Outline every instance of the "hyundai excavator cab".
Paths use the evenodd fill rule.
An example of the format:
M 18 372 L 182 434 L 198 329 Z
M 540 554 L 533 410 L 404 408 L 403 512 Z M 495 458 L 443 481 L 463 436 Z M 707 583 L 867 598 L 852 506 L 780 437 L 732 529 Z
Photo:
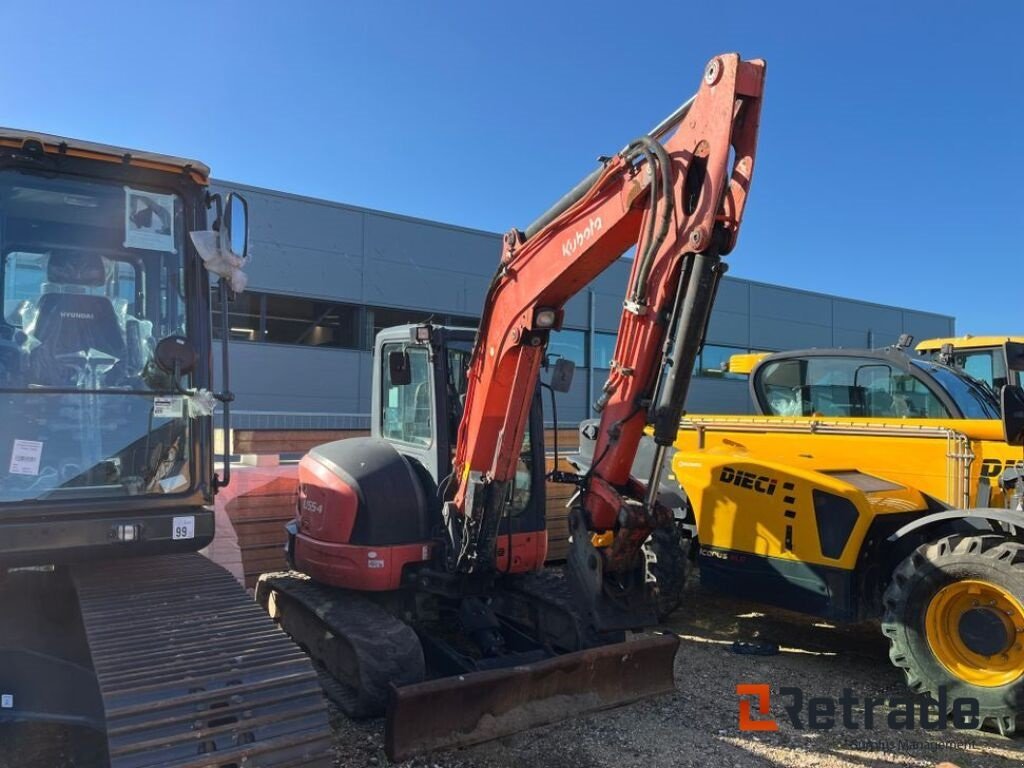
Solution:
M 212 394 L 211 282 L 223 302 L 247 252 L 247 208 L 243 198 L 210 194 L 207 167 L 196 161 L 22 131 L 0 128 L 0 279 L 4 299 L 0 316 L 0 598 L 6 607 L 0 625 L 0 722 L 59 722 L 105 731 L 110 762 L 115 768 L 164 765 L 298 765 L 323 760 L 328 743 L 327 722 L 310 665 L 249 599 L 230 574 L 196 553 L 214 538 L 213 494 L 229 480 L 229 464 L 215 467 L 212 408 L 220 400 L 229 430 L 226 345 L 223 390 Z
M 300 461 L 296 518 L 287 528 L 287 547 L 295 572 L 262 576 L 256 596 L 334 679 L 328 690 L 349 714 L 387 711 L 386 747 L 393 760 L 436 747 L 473 743 L 567 716 L 673 689 L 674 636 L 655 636 L 622 643 L 623 633 L 656 624 L 660 592 L 680 586 L 680 528 L 659 495 L 661 469 L 638 483 L 629 474 L 645 426 L 651 425 L 659 457 L 674 442 L 680 414 L 727 255 L 737 240 L 754 164 L 765 64 L 727 53 L 708 62 L 697 94 L 650 132 L 627 144 L 524 230 L 507 232 L 475 333 L 425 324 L 382 332 L 376 339 L 372 436 L 319 445 Z M 542 570 L 547 546 L 544 512 L 544 450 L 539 379 L 550 335 L 562 327 L 565 303 L 633 246 L 637 248 L 624 298 L 616 357 L 598 403 L 597 460 L 586 474 L 555 473 L 551 478 L 578 488 L 570 513 L 572 548 L 564 575 Z M 549 386 L 566 381 L 564 365 Z

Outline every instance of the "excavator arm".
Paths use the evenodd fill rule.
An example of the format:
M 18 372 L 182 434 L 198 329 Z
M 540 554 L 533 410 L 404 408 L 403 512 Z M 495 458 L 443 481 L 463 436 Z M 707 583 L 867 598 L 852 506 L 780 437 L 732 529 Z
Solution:
M 531 399 L 551 332 L 560 328 L 565 303 L 632 247 L 636 247 L 610 374 L 596 407 L 601 416 L 593 466 L 580 482 L 582 492 L 573 516 L 573 566 L 598 605 L 608 583 L 636 569 L 641 545 L 653 529 L 672 524 L 655 502 L 662 463 L 659 452 L 646 493 L 630 486 L 630 469 L 644 428 L 651 425 L 660 451 L 673 442 L 696 357 L 700 350 L 718 282 L 725 268 L 721 260 L 735 245 L 752 174 L 765 69 L 761 60 L 743 61 L 734 53 L 711 59 L 696 95 L 647 136 L 642 136 L 611 157 L 524 232 L 513 230 L 505 235 L 500 266 L 489 287 L 472 362 L 455 457 L 456 491 L 443 510 L 451 544 L 450 566 L 463 573 L 491 572 L 495 563 L 495 540 L 522 444 Z

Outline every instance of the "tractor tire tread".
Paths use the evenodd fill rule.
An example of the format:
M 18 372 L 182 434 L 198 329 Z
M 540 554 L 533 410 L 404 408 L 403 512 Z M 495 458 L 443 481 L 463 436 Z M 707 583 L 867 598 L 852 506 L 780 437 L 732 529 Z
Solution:
M 923 638 L 924 632 L 908 632 L 900 615 L 914 598 L 915 587 L 921 582 L 925 565 L 939 571 L 944 566 L 981 563 L 1008 571 L 1012 577 L 1024 583 L 1024 543 L 999 534 L 984 534 L 969 536 L 954 534 L 920 545 L 897 566 L 883 596 L 882 634 L 890 641 L 889 656 L 892 664 L 903 671 L 907 686 L 915 693 L 936 695 L 939 687 L 949 682 L 940 678 L 944 672 L 923 639 L 917 640 L 924 647 L 913 648 L 914 637 Z M 1024 678 L 1020 678 L 1004 687 L 1010 691 L 998 702 L 996 696 L 987 696 L 981 703 L 981 725 L 991 724 L 1003 735 L 1014 734 L 1019 708 L 1006 700 L 1024 702 Z M 927 651 L 938 673 L 924 668 L 916 659 Z M 984 694 L 986 689 L 974 689 Z M 922 605 L 920 615 L 924 613 Z

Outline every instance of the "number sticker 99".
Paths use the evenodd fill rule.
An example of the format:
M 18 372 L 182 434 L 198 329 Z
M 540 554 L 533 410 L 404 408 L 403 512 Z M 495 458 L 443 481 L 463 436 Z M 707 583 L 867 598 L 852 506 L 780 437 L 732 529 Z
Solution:
M 172 523 L 172 540 L 180 540 L 193 539 L 195 536 L 195 516 L 188 516 L 186 517 L 174 517 Z

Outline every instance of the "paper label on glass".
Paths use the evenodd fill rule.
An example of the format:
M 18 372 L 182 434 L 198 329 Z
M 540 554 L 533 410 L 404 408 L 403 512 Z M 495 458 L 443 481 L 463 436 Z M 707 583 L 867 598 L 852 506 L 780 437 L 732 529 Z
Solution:
M 43 443 L 38 441 L 22 440 L 15 440 L 13 445 L 9 470 L 9 474 L 37 476 L 39 472 Z
M 160 194 L 125 187 L 125 232 L 124 247 L 169 252 L 176 253 L 174 241 L 175 231 L 175 194 Z
M 184 411 L 183 397 L 172 396 L 167 397 L 155 397 L 153 404 L 153 416 L 156 418 L 182 418 Z

